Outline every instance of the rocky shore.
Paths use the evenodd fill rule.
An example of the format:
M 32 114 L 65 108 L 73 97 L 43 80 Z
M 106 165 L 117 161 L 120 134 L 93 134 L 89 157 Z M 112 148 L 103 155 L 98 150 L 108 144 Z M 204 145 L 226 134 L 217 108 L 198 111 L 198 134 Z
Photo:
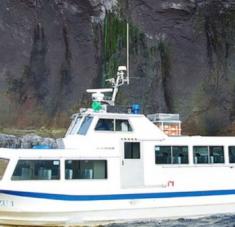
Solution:
M 59 146 L 61 139 L 46 138 L 39 136 L 35 134 L 29 134 L 22 136 L 17 136 L 4 134 L 0 134 L 0 147 L 5 148 L 21 148 L 28 149 L 32 148 L 36 146 L 48 146 L 46 147 L 53 149 L 61 147 Z

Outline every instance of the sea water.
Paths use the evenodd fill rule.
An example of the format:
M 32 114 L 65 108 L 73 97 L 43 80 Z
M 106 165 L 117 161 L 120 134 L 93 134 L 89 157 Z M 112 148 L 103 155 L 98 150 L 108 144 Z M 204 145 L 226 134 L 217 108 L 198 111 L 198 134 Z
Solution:
M 92 227 L 125 227 L 235 227 L 235 214 L 233 215 L 217 215 L 205 217 L 197 218 L 184 218 L 164 220 L 158 220 L 154 219 L 148 220 L 138 220 L 126 222 L 118 223 L 101 224 L 83 225 L 81 225 L 67 224 L 63 226 L 70 227 Z M 9 225 L 0 225 L 0 227 L 9 227 Z M 11 227 L 20 227 L 17 225 L 11 225 Z M 59 226 L 53 225 L 53 227 L 57 227 Z M 24 226 L 27 227 L 33 227 L 31 226 Z M 40 227 L 44 227 L 42 226 L 37 226 Z
M 137 221 L 121 223 L 114 223 L 106 225 L 104 226 L 107 227 L 189 227 L 187 226 L 194 227 L 235 227 L 235 215 L 219 215 L 215 216 L 211 216 L 199 218 L 182 218 L 174 220 L 156 220 L 152 219 L 152 220 L 141 221 Z

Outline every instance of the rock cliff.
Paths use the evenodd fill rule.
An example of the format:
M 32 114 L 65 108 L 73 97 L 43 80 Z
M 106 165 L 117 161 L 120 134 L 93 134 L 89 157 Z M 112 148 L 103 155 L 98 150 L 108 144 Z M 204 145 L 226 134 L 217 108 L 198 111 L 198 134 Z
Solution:
M 76 0 L 1 0 L 0 11 L 0 47 L 1 51 L 0 64 L 0 126 L 5 127 L 13 126 L 17 127 L 64 126 L 69 115 L 83 105 L 89 105 L 89 98 L 86 94 L 85 89 L 105 86 L 104 81 L 114 75 L 118 66 L 126 63 L 126 32 L 125 27 L 127 19 L 130 24 L 130 67 L 131 83 L 129 87 L 122 88 L 118 96 L 118 104 L 123 105 L 138 102 L 145 113 L 164 112 L 179 112 L 183 121 L 185 133 L 211 135 L 232 132 L 231 127 L 235 118 L 235 0 Z

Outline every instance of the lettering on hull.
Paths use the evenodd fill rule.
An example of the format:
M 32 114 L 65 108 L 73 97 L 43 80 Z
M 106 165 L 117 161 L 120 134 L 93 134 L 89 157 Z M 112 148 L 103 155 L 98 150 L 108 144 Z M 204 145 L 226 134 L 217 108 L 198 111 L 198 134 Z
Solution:
M 14 207 L 14 201 L 10 200 L 0 200 L 0 207 Z

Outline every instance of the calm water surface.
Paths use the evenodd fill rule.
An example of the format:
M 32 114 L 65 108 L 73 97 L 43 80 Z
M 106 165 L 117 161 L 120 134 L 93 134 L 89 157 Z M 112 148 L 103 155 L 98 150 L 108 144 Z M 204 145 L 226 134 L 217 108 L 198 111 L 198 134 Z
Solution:
M 134 221 L 122 223 L 112 223 L 105 225 L 98 225 L 95 227 L 189 227 L 187 226 L 194 227 L 235 227 L 235 215 L 220 215 L 216 216 L 212 216 L 200 218 L 191 218 L 193 219 L 187 218 L 182 218 L 175 220 L 160 220 L 162 221 L 151 219 L 152 220 L 138 221 Z M 0 225 L 0 227 L 23 227 L 21 226 L 6 226 Z M 70 225 L 65 225 L 65 227 L 70 227 Z M 84 226 L 82 227 L 91 227 L 88 225 Z M 76 227 L 73 224 L 72 227 Z
M 155 220 L 143 221 L 129 222 L 120 224 L 116 223 L 106 225 L 103 227 L 184 227 L 188 226 L 199 227 L 204 227 L 208 226 L 215 227 L 235 227 L 235 215 L 219 215 L 217 216 L 213 216 L 201 218 L 183 219 L 183 218 L 175 220 L 165 220 L 159 221 Z

